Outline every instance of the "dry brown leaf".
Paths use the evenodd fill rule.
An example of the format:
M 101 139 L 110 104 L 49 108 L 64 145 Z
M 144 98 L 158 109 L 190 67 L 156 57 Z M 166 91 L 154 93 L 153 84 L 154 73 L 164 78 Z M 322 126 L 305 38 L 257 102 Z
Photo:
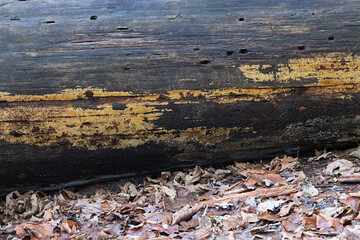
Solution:
M 19 208 L 17 200 L 21 195 L 18 191 L 14 191 L 10 193 L 6 196 L 6 202 L 5 206 L 8 213 L 12 215 L 15 212 L 20 212 L 21 210 Z
M 342 240 L 356 240 L 360 239 L 360 225 L 349 225 L 344 228 L 344 231 L 340 234 L 339 235 L 339 239 Z
M 98 234 L 97 239 L 100 240 L 107 240 L 112 238 L 108 235 L 108 234 L 103 231 L 102 231 Z
M 30 239 L 49 239 L 53 237 L 53 235 L 54 237 L 53 228 L 50 223 L 46 222 L 44 223 L 23 223 L 15 227 L 16 234 L 21 238 L 30 237 Z
M 346 198 L 345 204 L 348 206 L 349 206 L 354 209 L 355 212 L 359 212 L 360 208 L 360 197 L 355 197 L 349 196 L 351 197 Z
M 183 208 L 172 215 L 172 225 L 179 223 L 179 222 L 187 219 L 191 217 L 200 210 L 203 206 L 199 204 L 196 204 L 196 205 L 192 207 L 189 205 L 184 206 Z
M 354 173 L 355 169 L 353 166 L 353 163 L 347 160 L 343 159 L 339 159 L 329 164 L 328 165 L 324 172 L 328 175 L 336 175 L 340 174 L 343 175 L 350 174 Z
M 190 185 L 184 186 L 190 191 L 190 195 L 192 193 L 202 193 L 207 191 L 211 191 L 213 189 L 206 184 L 197 184 L 195 185 Z M 189 198 L 189 195 L 188 196 Z
M 72 235 L 76 233 L 76 232 L 79 228 L 79 227 L 78 223 L 75 222 L 71 220 L 64 220 L 61 225 L 61 230 L 68 233 L 68 234 Z
M 300 165 L 300 163 L 297 158 L 295 158 L 288 156 L 285 155 L 282 159 L 278 157 L 277 157 L 270 162 L 270 170 L 276 172 L 291 171 L 295 171 Z
M 250 169 L 247 171 L 250 173 L 255 173 L 262 174 L 266 173 L 266 171 L 263 165 L 262 166 L 262 162 L 259 164 L 252 164 L 250 165 Z
M 201 176 L 203 173 L 203 171 L 201 167 L 200 166 L 196 166 L 193 171 L 192 171 L 188 174 L 185 176 L 185 185 L 187 185 L 195 183 L 200 180 Z
M 81 213 L 81 217 L 88 219 L 89 219 L 93 216 L 91 215 L 97 215 L 101 214 L 102 210 L 102 204 L 100 204 L 104 201 L 100 198 L 95 202 L 90 202 L 89 199 L 78 199 L 75 203 L 73 207 L 73 210 L 79 210 Z
M 226 231 L 234 230 L 238 229 L 242 220 L 242 217 L 239 215 L 229 216 L 226 220 L 225 219 L 222 223 L 223 226 L 221 227 Z
M 322 160 L 323 159 L 327 159 L 331 157 L 332 156 L 333 156 L 332 152 L 328 152 L 324 151 L 325 152 L 321 154 L 319 151 L 318 154 L 315 154 L 318 156 L 314 157 L 310 157 L 308 160 L 309 162 Z
M 302 183 L 306 180 L 307 176 L 305 175 L 303 171 L 298 171 L 300 172 L 295 173 L 295 177 L 296 176 L 294 180 L 293 179 L 292 184 L 297 184 Z
M 29 203 L 30 201 L 30 206 L 28 210 L 21 215 L 25 218 L 35 215 L 38 212 L 39 208 L 38 198 L 37 197 L 36 193 L 35 193 L 33 194 L 32 194 L 29 200 L 30 200 Z
M 52 213 L 53 209 L 50 208 L 50 209 L 45 210 L 43 217 L 44 220 L 48 221 L 52 220 L 53 216 Z
M 288 218 L 283 220 L 282 223 L 283 227 L 287 230 L 285 231 L 294 232 L 295 232 L 298 228 L 302 226 L 302 221 L 303 219 L 301 215 L 295 212 L 296 213 L 292 213 Z
M 249 166 L 248 165 L 250 164 L 241 162 L 235 162 L 235 166 L 240 170 L 244 170 L 248 169 Z
M 279 216 L 282 217 L 283 217 L 289 214 L 292 209 L 298 204 L 294 202 L 291 202 L 287 204 L 282 207 L 279 213 Z
M 241 212 L 241 216 L 243 221 L 247 223 L 255 223 L 261 220 L 259 218 L 258 215 L 258 214 L 253 213 L 249 213 L 242 211 Z
M 334 206 L 330 207 L 324 208 L 320 210 L 320 213 L 328 216 L 336 218 L 341 215 L 347 210 L 351 208 L 348 207 L 338 206 Z
M 360 159 L 360 147 L 358 147 L 354 152 L 353 150 L 350 154 L 349 152 L 349 156 L 355 157 L 359 159 Z
M 149 177 L 145 177 L 144 180 L 144 185 L 147 186 L 149 184 L 161 184 L 159 183 L 163 182 L 161 178 L 154 179 Z
M 264 220 L 271 222 L 278 222 L 282 220 L 284 218 L 281 218 L 275 214 L 271 213 L 267 211 L 263 211 L 265 212 L 262 212 L 258 215 L 259 219 Z
M 176 190 L 170 188 L 166 186 L 160 186 L 162 192 L 168 196 L 169 198 L 173 200 L 174 199 L 177 197 L 177 193 Z
M 130 183 L 132 182 L 129 182 L 125 183 L 124 188 L 126 189 L 126 193 L 127 193 L 131 196 L 129 197 L 133 197 L 140 196 L 141 194 L 137 189 L 135 185 L 136 184 Z
M 316 222 L 317 218 L 316 215 L 311 215 L 313 216 L 304 216 L 303 220 L 303 224 L 305 228 L 309 230 L 312 229 L 310 230 L 315 230 L 316 228 Z
M 269 170 L 275 172 L 279 172 L 281 168 L 282 159 L 278 157 L 275 158 L 270 162 L 269 166 Z
M 60 189 L 60 193 L 57 197 L 57 203 L 62 206 L 65 206 L 69 204 L 74 200 L 76 200 L 78 198 L 83 197 L 80 194 L 74 193 L 73 192 L 62 189 L 61 191 Z
M 153 240 L 173 240 L 174 238 L 166 236 L 160 236 L 162 237 L 157 237 L 151 239 Z
M 281 164 L 281 168 L 280 171 L 295 171 L 299 166 L 300 168 L 300 161 L 299 163 L 298 158 L 289 157 L 285 155 L 283 159 Z
M 280 200 L 268 199 L 258 204 L 257 209 L 258 212 L 262 212 L 270 210 L 270 211 L 274 211 L 276 207 L 277 208 L 278 208 L 286 201 Z
M 343 227 L 342 224 L 339 219 L 335 218 L 333 218 L 324 214 L 321 214 L 321 213 L 316 216 L 316 228 L 317 228 L 321 231 L 329 231 L 333 232 L 333 231 L 337 232 L 341 232 Z
M 186 232 L 178 234 L 176 238 L 179 239 L 201 239 L 201 240 L 205 239 L 209 239 L 213 234 L 213 230 L 211 229 L 197 229 L 197 230 L 189 232 Z
M 163 212 L 145 213 L 144 212 L 144 216 L 146 220 L 149 224 L 159 224 L 166 225 L 171 224 L 172 219 L 172 214 L 168 212 L 163 211 Z
M 285 183 L 285 178 L 281 177 L 278 173 L 274 173 L 268 172 L 266 173 L 251 173 L 244 183 L 242 183 L 246 186 L 251 187 L 255 187 L 264 186 L 262 187 L 268 186 L 267 181 L 269 181 L 273 184 L 280 183 Z

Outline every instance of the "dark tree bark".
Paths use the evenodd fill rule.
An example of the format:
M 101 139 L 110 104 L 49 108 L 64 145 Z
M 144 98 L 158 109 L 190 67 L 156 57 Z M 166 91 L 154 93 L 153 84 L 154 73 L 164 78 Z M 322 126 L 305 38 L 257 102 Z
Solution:
M 359 40 L 360 24 L 359 1 L 270 1 L 208 0 L 204 1 L 150 0 L 127 1 L 123 0 L 59 1 L 42 0 L 16 1 L 4 1 L 0 5 L 0 170 L 0 190 L 7 191 L 16 188 L 44 187 L 54 184 L 104 175 L 115 175 L 127 173 L 160 170 L 197 164 L 243 161 L 268 157 L 286 149 L 331 145 L 342 143 L 357 143 L 360 135 L 359 112 L 360 89 L 359 84 L 360 49 Z

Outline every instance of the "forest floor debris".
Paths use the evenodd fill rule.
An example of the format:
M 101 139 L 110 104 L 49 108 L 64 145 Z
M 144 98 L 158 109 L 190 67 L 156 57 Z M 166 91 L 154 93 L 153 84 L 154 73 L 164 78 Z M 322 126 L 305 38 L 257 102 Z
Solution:
M 22 194 L 16 191 L 9 193 L 0 205 L 0 239 L 155 239 L 159 240 L 176 239 L 276 239 L 288 240 L 303 239 L 311 240 L 324 239 L 342 240 L 347 239 L 360 239 L 360 186 L 356 183 L 360 182 L 360 160 L 357 151 L 319 152 L 313 158 L 278 157 L 267 163 L 249 163 L 237 162 L 222 169 L 196 167 L 176 172 L 163 172 L 156 178 L 145 177 L 141 183 L 126 182 L 110 189 L 104 186 L 93 189 L 93 194 L 86 194 L 82 191 L 75 192 L 64 189 L 49 195 L 39 191 L 32 191 Z

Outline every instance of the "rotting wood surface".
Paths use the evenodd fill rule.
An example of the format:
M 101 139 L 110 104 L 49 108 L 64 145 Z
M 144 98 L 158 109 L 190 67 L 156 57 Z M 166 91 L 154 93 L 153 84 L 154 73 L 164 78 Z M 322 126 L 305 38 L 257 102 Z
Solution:
M 1 189 L 40 186 L 103 175 L 158 170 L 179 166 L 266 157 L 281 149 L 303 146 L 359 142 L 359 69 L 360 62 L 358 38 L 360 16 L 357 11 L 360 4 L 356 1 L 315 1 L 311 3 L 300 1 L 283 2 L 273 1 L 151 1 L 44 1 L 21 1 L 5 2 L 0 5 L 0 149 Z

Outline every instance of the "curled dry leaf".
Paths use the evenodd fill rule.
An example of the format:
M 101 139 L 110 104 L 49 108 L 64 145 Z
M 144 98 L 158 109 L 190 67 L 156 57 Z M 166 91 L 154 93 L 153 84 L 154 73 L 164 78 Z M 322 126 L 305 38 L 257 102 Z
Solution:
M 198 184 L 194 185 L 189 185 L 184 188 L 188 189 L 190 193 L 202 193 L 207 191 L 211 191 L 212 189 L 209 185 L 205 184 Z
M 165 194 L 172 200 L 176 198 L 177 194 L 176 190 L 170 188 L 166 186 L 160 186 L 162 192 Z
M 258 219 L 265 220 L 271 222 L 279 222 L 284 218 L 281 218 L 277 215 L 273 213 L 266 211 L 261 212 L 258 216 L 260 218 Z
M 332 152 L 325 152 L 321 154 L 320 152 L 316 157 L 311 157 L 307 160 L 310 162 L 315 161 L 317 161 L 330 158 L 332 156 Z
M 277 157 L 270 162 L 270 170 L 274 171 L 275 172 L 291 171 L 295 171 L 299 166 L 300 168 L 300 163 L 297 158 L 290 157 L 285 155 L 282 159 L 278 157 Z
M 299 163 L 298 158 L 289 157 L 285 155 L 281 163 L 281 167 L 280 171 L 294 171 L 298 168 L 300 167 L 300 161 Z
M 261 220 L 259 218 L 258 215 L 258 214 L 253 213 L 249 213 L 242 211 L 241 212 L 241 216 L 244 222 L 253 223 L 255 223 Z
M 203 172 L 202 168 L 200 166 L 196 166 L 195 169 L 185 176 L 185 185 L 187 185 L 195 183 L 200 180 L 201 176 Z
M 23 213 L 23 217 L 26 218 L 34 215 L 38 212 L 39 208 L 38 198 L 37 197 L 35 193 L 31 195 L 30 200 L 30 205 L 29 209 L 25 212 Z
M 342 240 L 355 240 L 360 239 L 360 225 L 350 225 L 345 227 L 343 232 L 340 234 L 339 235 L 339 239 Z
M 284 204 L 279 213 L 280 218 L 281 217 L 283 217 L 289 214 L 292 209 L 298 204 L 294 202 L 291 202 L 289 203 L 285 205 Z
M 5 206 L 8 214 L 11 215 L 15 212 L 18 212 L 22 210 L 19 208 L 17 200 L 21 195 L 18 191 L 14 191 L 10 193 L 6 196 L 6 202 Z
M 23 223 L 15 227 L 16 234 L 21 238 L 30 237 L 30 239 L 51 239 L 54 235 L 53 228 L 50 223 Z
M 141 194 L 137 189 L 135 185 L 136 184 L 130 183 L 132 182 L 127 182 L 124 186 L 125 190 L 126 188 L 126 193 L 128 193 L 130 197 L 140 196 Z
M 269 172 L 265 173 L 251 173 L 244 183 L 243 184 L 248 187 L 250 187 L 267 186 L 266 181 L 270 181 L 274 184 L 286 183 L 285 182 L 285 178 L 281 177 L 278 173 L 274 173 Z
M 240 170 L 244 170 L 248 169 L 249 165 L 248 163 L 239 162 L 235 162 L 235 166 Z
M 203 206 L 199 204 L 196 204 L 196 205 L 192 207 L 189 205 L 184 206 L 183 208 L 172 215 L 172 225 L 179 223 L 179 222 L 190 218 L 191 217 L 200 210 Z
M 355 217 L 357 216 L 360 210 L 360 197 L 351 197 L 351 196 L 346 198 L 345 204 L 353 209 L 355 213 Z
M 81 217 L 85 218 L 86 219 L 90 219 L 92 215 L 97 215 L 101 213 L 102 211 L 102 199 L 97 199 L 97 201 L 93 203 L 91 202 L 87 199 L 78 199 L 75 203 L 73 207 L 73 210 L 79 210 L 81 213 Z
M 270 211 L 274 211 L 275 209 L 280 207 L 285 201 L 281 200 L 278 200 L 270 199 L 265 201 L 264 201 L 259 204 L 258 204 L 257 208 L 258 212 L 262 212 L 270 210 Z
M 223 224 L 222 228 L 227 231 L 234 230 L 238 229 L 242 220 L 242 217 L 239 215 L 232 215 L 234 216 L 229 216 L 225 221 L 224 219 Z
M 339 159 L 329 164 L 325 170 L 325 174 L 330 175 L 336 175 L 340 174 L 343 175 L 350 174 L 354 173 L 355 169 L 354 167 L 353 169 L 353 163 L 347 160 L 343 159 Z
M 342 224 L 339 219 L 328 216 L 320 213 L 316 217 L 316 228 L 317 228 L 322 231 L 333 232 L 341 232 L 343 227 Z
M 42 216 L 46 208 L 49 201 L 44 193 L 38 191 L 34 192 L 35 191 L 30 191 L 22 195 L 16 191 L 12 192 L 6 196 L 5 213 L 13 216 L 17 215 L 19 217 L 26 218 L 31 217 L 35 215 L 38 217 Z
M 346 206 L 348 207 L 340 206 L 335 206 L 326 208 L 320 210 L 320 213 L 331 217 L 335 217 L 335 218 L 342 214 L 346 211 L 350 209 L 350 207 Z
M 82 195 L 68 191 L 63 189 L 59 191 L 61 192 L 60 193 L 57 198 L 57 203 L 61 206 L 65 206 L 67 205 L 74 200 L 76 200 L 78 198 L 82 197 Z
M 302 226 L 302 221 L 303 219 L 301 215 L 295 212 L 296 213 L 292 213 L 288 218 L 283 220 L 282 223 L 286 231 L 291 232 L 295 232 L 298 228 Z
M 72 235 L 76 233 L 76 232 L 79 228 L 79 227 L 78 223 L 75 222 L 71 220 L 64 220 L 61 225 L 61 230 L 68 233 L 68 234 Z
M 316 215 L 312 214 L 314 215 L 309 216 L 305 216 L 303 217 L 303 221 L 304 227 L 308 230 L 315 230 L 316 228 Z
M 357 157 L 356 158 L 360 159 L 360 147 L 359 147 L 354 151 L 352 151 L 349 155 L 353 157 Z
M 52 213 L 53 209 L 50 208 L 50 209 L 45 210 L 43 217 L 44 220 L 49 221 L 53 219 L 53 217 Z
M 295 177 L 296 176 L 294 180 L 293 179 L 292 184 L 296 184 L 301 183 L 305 181 L 307 177 L 304 173 L 303 171 L 298 171 L 300 172 L 295 173 Z

